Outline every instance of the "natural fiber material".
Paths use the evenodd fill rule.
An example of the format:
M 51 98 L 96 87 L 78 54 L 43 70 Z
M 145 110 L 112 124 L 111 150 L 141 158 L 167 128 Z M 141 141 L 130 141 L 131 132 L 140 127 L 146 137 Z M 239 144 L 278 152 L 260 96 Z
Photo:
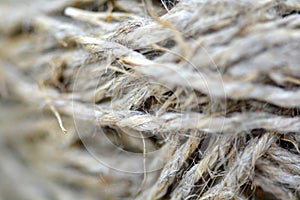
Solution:
M 7 0 L 0 3 L 0 59 L 1 126 L 0 143 L 0 198 L 11 199 L 212 199 L 300 199 L 300 58 L 300 0 L 244 0 L 240 1 L 198 0 L 163 1 L 133 0 L 77 0 L 69 1 L 55 0 L 47 2 L 38 0 L 28 2 Z

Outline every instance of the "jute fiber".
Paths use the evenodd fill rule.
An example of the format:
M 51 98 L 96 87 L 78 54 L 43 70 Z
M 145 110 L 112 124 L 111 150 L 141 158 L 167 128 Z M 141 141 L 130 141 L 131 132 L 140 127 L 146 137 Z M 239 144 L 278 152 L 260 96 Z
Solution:
M 179 199 L 300 199 L 300 0 L 177 0 L 51 0 L 11 1 L 5 0 L 0 2 L 0 81 L 1 105 L 0 118 L 1 122 L 0 145 L 0 199 L 9 199 Z

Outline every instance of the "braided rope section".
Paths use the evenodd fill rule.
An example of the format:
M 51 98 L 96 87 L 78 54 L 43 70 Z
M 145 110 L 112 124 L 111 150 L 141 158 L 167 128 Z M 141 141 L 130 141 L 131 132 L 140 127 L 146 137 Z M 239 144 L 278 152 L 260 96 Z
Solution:
M 224 0 L 180 0 L 176 1 L 134 0 L 96 0 L 50 1 L 34 0 L 29 2 L 4 0 L 0 5 L 0 95 L 1 118 L 0 151 L 1 158 L 0 175 L 0 198 L 9 199 L 164 199 L 300 199 L 300 2 L 296 0 Z

